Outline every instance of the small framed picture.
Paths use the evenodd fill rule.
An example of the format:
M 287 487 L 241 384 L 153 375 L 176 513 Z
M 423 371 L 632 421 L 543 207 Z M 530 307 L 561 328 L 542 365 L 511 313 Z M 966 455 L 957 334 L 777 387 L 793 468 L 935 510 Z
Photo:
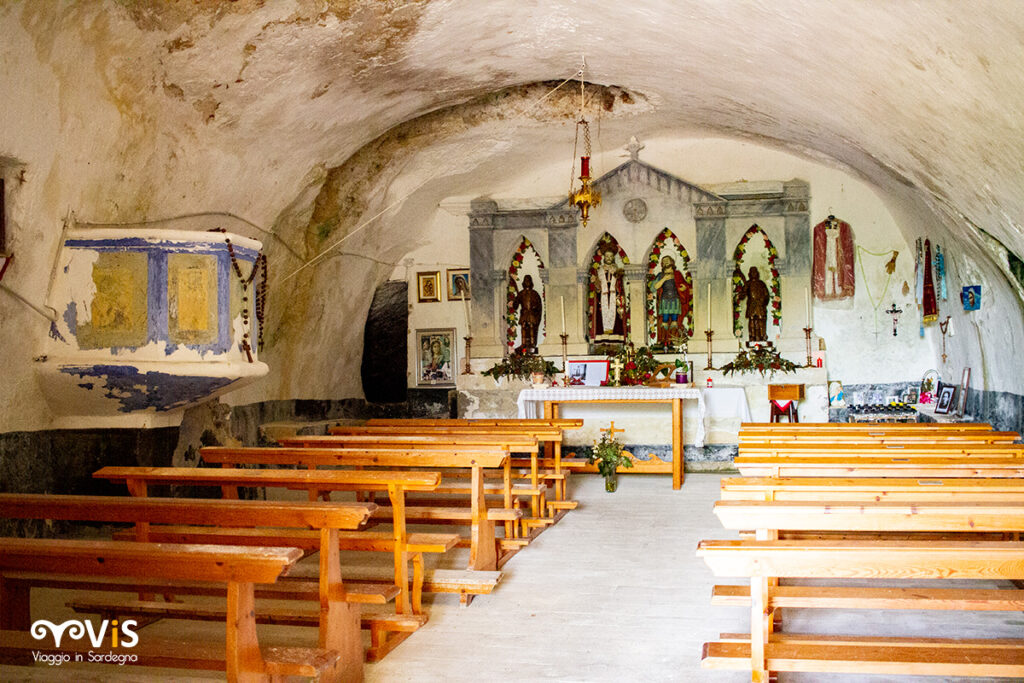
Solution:
M 955 385 L 941 384 L 940 382 L 936 400 L 935 414 L 949 414 L 953 404 L 957 388 Z
M 450 301 L 461 301 L 470 298 L 470 273 L 469 269 L 448 269 L 446 273 L 447 275 L 447 299 Z
M 567 381 L 568 385 L 600 386 L 608 382 L 609 360 L 596 360 L 569 360 L 567 370 Z
M 937 387 L 941 378 L 939 374 L 936 370 L 933 369 L 926 371 L 922 378 L 919 390 L 919 397 L 927 394 L 932 397 L 937 396 Z M 922 400 L 922 404 L 930 402 Z
M 962 287 L 961 299 L 962 297 L 963 310 L 968 311 L 979 310 L 981 302 L 981 285 L 970 285 Z
M 970 368 L 965 368 L 962 373 L 962 377 L 959 389 L 956 413 L 957 417 L 961 417 L 965 414 L 968 390 L 971 372 Z
M 450 327 L 445 329 L 429 329 L 417 330 L 416 334 L 417 352 L 417 385 L 424 386 L 455 386 L 454 374 L 453 369 L 456 363 L 455 329 Z
M 441 302 L 441 290 L 440 271 L 430 271 L 417 273 L 417 282 L 418 302 L 422 303 L 427 302 Z
M 828 385 L 828 391 L 829 405 L 834 406 L 841 407 L 845 405 L 843 384 L 839 381 L 831 381 Z

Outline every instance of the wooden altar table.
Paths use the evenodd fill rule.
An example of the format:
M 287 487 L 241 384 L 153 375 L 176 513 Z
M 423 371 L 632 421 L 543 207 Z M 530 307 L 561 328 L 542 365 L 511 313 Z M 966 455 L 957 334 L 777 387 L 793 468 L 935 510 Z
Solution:
M 666 403 L 672 406 L 672 465 L 673 489 L 680 489 L 684 478 L 683 429 L 683 416 L 682 401 L 687 400 L 696 400 L 698 405 L 697 431 L 694 446 L 703 447 L 705 403 L 700 389 L 685 387 L 660 388 L 636 386 L 621 387 L 555 387 L 523 390 L 517 399 L 519 418 L 559 418 L 559 406 L 568 403 Z

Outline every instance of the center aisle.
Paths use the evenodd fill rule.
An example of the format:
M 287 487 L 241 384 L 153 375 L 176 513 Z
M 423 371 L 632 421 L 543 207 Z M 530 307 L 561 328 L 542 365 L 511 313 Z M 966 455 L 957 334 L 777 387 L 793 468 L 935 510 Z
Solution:
M 681 491 L 672 491 L 668 475 L 620 476 L 618 492 L 606 494 L 601 476 L 577 475 L 570 480 L 571 494 L 581 505 L 506 564 L 504 579 L 493 594 L 480 597 L 464 610 L 453 595 L 437 596 L 429 607 L 430 622 L 379 663 L 367 665 L 366 680 L 372 683 L 399 681 L 489 682 L 520 681 L 747 681 L 750 674 L 701 670 L 700 661 L 702 643 L 717 638 L 719 632 L 738 630 L 743 610 L 712 609 L 709 603 L 714 578 L 694 553 L 699 539 L 736 537 L 721 527 L 711 508 L 719 496 L 720 474 L 689 474 Z

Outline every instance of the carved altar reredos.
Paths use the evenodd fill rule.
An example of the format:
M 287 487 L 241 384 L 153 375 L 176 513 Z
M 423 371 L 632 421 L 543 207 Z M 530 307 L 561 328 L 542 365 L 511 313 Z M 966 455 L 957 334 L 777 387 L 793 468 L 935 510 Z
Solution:
M 783 310 L 781 329 L 769 326 L 769 335 L 802 341 L 805 322 L 804 291 L 810 284 L 811 254 L 808 183 L 802 180 L 737 182 L 703 188 L 638 160 L 638 147 L 630 148 L 632 158 L 594 181 L 603 202 L 592 209 L 587 228 L 580 228 L 578 213 L 566 201 L 545 209 L 504 209 L 487 197 L 472 201 L 469 216 L 473 344 L 474 358 L 493 358 L 503 356 L 508 269 L 514 254 L 525 236 L 546 265 L 536 286 L 544 292 L 547 335 L 539 347 L 542 355 L 560 355 L 560 301 L 564 303 L 570 356 L 585 354 L 590 350 L 585 337 L 587 270 L 598 239 L 606 232 L 614 236 L 631 261 L 624 269 L 630 301 L 631 341 L 643 346 L 648 329 L 643 310 L 646 266 L 654 240 L 665 227 L 670 228 L 690 255 L 696 333 L 690 344 L 691 353 L 704 347 L 702 330 L 707 329 L 707 286 L 711 284 L 712 318 L 716 349 L 733 348 L 731 282 L 734 249 L 751 224 L 758 223 L 777 248 Z

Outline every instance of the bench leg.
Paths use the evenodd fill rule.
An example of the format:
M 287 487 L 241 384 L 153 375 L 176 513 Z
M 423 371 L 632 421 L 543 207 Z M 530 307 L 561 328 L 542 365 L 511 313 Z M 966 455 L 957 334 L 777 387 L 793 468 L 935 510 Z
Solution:
M 423 555 L 420 551 L 412 554 L 413 577 L 412 578 L 412 593 L 411 598 L 413 614 L 422 614 L 422 595 L 424 579 L 424 566 Z
M 254 585 L 250 583 L 243 583 L 232 581 L 228 583 L 227 600 L 226 645 L 226 661 L 227 677 L 229 681 L 239 683 L 262 682 L 268 680 L 256 632 Z
M 0 630 L 28 631 L 31 625 L 30 602 L 30 583 L 12 580 L 0 575 Z M 8 664 L 25 666 L 33 664 L 33 657 L 26 651 L 23 655 L 18 655 L 5 659 Z
M 771 609 L 769 605 L 769 578 L 761 576 L 756 576 L 751 578 L 750 594 L 751 598 L 751 657 L 752 683 L 769 683 L 769 673 L 766 667 L 766 648 L 771 630 L 772 616 Z
M 482 468 L 478 466 L 474 466 L 471 474 L 472 496 L 471 544 L 470 569 L 493 571 L 497 569 L 497 552 L 495 532 L 495 522 L 487 519 L 487 509 L 484 491 L 484 482 Z
M 339 543 L 339 533 L 337 529 L 321 529 L 319 561 L 319 595 L 320 611 L 318 647 L 339 652 L 341 658 L 336 668 L 321 677 L 321 683 L 360 683 L 364 676 L 364 656 L 361 629 L 361 609 L 359 604 L 347 602 L 340 568 Z

